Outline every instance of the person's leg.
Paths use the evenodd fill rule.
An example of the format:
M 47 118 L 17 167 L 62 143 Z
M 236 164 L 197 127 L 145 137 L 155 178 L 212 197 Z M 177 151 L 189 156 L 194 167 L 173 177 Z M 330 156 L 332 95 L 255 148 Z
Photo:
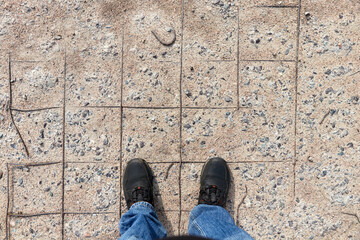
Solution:
M 189 219 L 188 234 L 196 236 L 200 236 L 218 240 L 251 240 L 253 239 L 250 235 L 240 228 L 236 226 L 231 216 L 227 210 L 220 206 L 214 205 L 200 204 L 191 211 Z
M 167 233 L 164 227 L 159 221 L 153 206 L 153 176 L 150 168 L 144 159 L 133 159 L 128 163 L 124 172 L 123 183 L 123 187 L 125 198 L 129 211 L 122 216 L 119 224 L 121 236 L 120 239 L 124 239 L 135 240 L 139 239 L 144 240 L 152 240 L 166 237 Z
M 119 224 L 121 236 L 120 240 L 124 239 L 137 240 L 137 239 L 146 240 L 158 239 L 166 237 L 167 233 L 163 225 L 159 221 L 153 206 L 147 202 L 137 202 L 132 205 L 129 210 L 122 216 Z
M 225 160 L 220 158 L 211 158 L 204 166 L 201 173 L 200 184 L 199 205 L 192 210 L 189 220 L 188 233 L 191 235 L 200 236 L 215 239 L 230 240 L 234 239 L 241 240 L 249 240 L 253 239 L 243 230 L 236 226 L 230 214 L 224 209 L 230 185 L 230 170 Z

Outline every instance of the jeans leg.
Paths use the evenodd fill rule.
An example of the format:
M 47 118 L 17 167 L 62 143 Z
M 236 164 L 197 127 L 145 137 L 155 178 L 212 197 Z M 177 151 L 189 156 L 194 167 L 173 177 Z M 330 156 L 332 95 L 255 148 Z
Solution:
M 120 229 L 121 236 L 118 240 L 152 240 L 166 237 L 167 233 L 164 227 L 158 219 L 157 215 L 154 208 L 150 203 L 144 202 L 138 202 L 133 204 L 129 210 L 121 217 L 119 225 Z
M 228 211 L 222 207 L 213 205 L 200 204 L 191 211 L 189 221 L 188 231 L 189 235 L 199 236 L 219 240 L 254 240 L 251 236 L 239 227 L 235 225 L 234 221 Z

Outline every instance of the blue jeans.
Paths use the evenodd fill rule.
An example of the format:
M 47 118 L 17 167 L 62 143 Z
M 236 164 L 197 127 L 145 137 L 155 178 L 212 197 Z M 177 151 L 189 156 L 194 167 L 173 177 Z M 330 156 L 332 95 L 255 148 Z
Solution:
M 199 236 L 218 240 L 254 240 L 251 236 L 243 230 L 236 226 L 230 214 L 223 208 L 219 206 L 200 204 L 193 209 L 190 214 L 188 230 L 189 235 Z M 166 230 L 159 220 L 153 206 L 146 202 L 139 202 L 132 205 L 132 206 L 122 217 L 119 224 L 121 236 L 119 240 L 152 240 L 164 238 L 167 234 Z

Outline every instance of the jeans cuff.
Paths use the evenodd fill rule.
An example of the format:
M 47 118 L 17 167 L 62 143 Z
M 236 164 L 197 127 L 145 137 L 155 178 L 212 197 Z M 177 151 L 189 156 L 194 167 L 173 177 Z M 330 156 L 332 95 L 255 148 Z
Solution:
M 149 203 L 144 201 L 139 201 L 141 202 L 137 202 L 132 205 L 129 210 L 135 208 L 133 209 L 144 207 L 146 207 L 153 211 L 155 211 L 155 209 L 153 205 Z

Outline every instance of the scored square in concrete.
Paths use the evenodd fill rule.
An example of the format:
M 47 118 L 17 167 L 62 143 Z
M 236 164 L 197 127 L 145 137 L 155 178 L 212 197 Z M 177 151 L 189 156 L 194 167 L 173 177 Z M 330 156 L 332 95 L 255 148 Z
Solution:
M 353 168 L 344 169 L 339 165 L 351 166 L 356 163 L 359 156 L 359 116 L 360 104 L 358 90 L 359 86 L 358 79 L 358 72 L 360 64 L 357 53 L 358 45 L 354 43 L 358 37 L 358 33 L 355 29 L 359 22 L 353 15 L 353 10 L 358 4 L 345 1 L 337 3 L 335 8 L 332 3 L 321 1 L 312 3 L 305 0 L 301 15 L 302 31 L 300 35 L 300 51 L 298 99 L 298 123 L 297 154 L 302 166 L 304 166 L 304 175 L 314 174 L 322 168 L 331 175 L 334 170 L 347 176 L 356 174 Z M 332 196 L 331 189 L 317 192 Z M 335 177 L 336 181 L 341 181 L 342 175 Z
M 124 73 L 123 96 L 123 105 L 127 106 L 146 107 L 180 107 L 180 64 L 176 63 L 162 62 L 164 63 L 144 62 L 127 61 L 124 64 Z
M 296 56 L 297 20 L 298 10 L 294 8 L 241 8 L 239 13 L 240 23 L 241 21 L 239 32 L 241 46 L 239 54 L 240 60 L 295 60 Z
M 358 230 L 354 231 L 352 227 L 358 223 L 356 213 L 359 217 L 360 209 L 359 205 L 360 197 L 358 192 L 360 175 L 358 171 L 359 166 L 357 162 L 358 155 L 350 153 L 350 157 L 343 158 L 336 154 L 333 155 L 325 153 L 320 159 L 316 158 L 310 158 L 307 160 L 299 160 L 296 165 L 295 171 L 296 191 L 296 204 L 293 215 L 294 223 L 296 223 L 296 238 L 309 239 L 319 235 L 321 239 L 327 239 L 331 238 L 338 239 L 356 239 L 359 234 Z
M 102 14 L 106 4 L 92 3 L 85 2 L 80 4 L 71 11 L 70 11 L 66 20 L 67 24 L 65 28 L 66 33 L 67 49 L 66 97 L 67 101 L 67 105 L 74 106 L 106 106 L 115 105 L 120 106 L 121 100 L 121 80 L 121 50 L 122 46 L 121 35 L 121 21 L 118 19 L 111 20 Z M 78 11 L 82 11 L 80 15 Z
M 64 206 L 66 212 L 74 212 L 78 213 L 91 212 L 117 212 L 120 206 L 119 199 L 119 189 L 120 174 L 118 165 L 95 163 L 97 164 L 89 163 L 66 163 L 65 168 Z
M 360 85 L 357 80 L 358 77 L 356 75 L 359 68 L 360 61 L 354 58 L 346 61 L 333 60 L 323 65 L 315 65 L 310 61 L 304 61 L 299 64 L 299 85 L 298 89 L 299 93 L 300 107 L 310 107 L 314 105 L 327 105 L 329 106 L 344 103 L 348 105 L 355 105 L 359 106 L 360 104 L 358 97 L 358 93 L 356 90 Z
M 154 176 L 153 182 L 154 186 L 153 194 L 154 192 L 154 206 L 157 211 L 180 211 L 179 187 L 179 164 L 169 163 L 157 163 L 151 164 L 149 164 Z M 121 196 L 122 204 L 122 211 L 123 213 L 127 211 L 127 205 L 124 196 L 123 191 Z M 122 170 L 126 168 L 126 164 L 123 164 Z
M 326 65 L 314 65 L 309 61 L 299 65 L 299 85 L 298 90 L 300 94 L 298 98 L 298 115 L 297 132 L 299 137 L 297 139 L 297 157 L 303 161 L 321 162 L 326 159 L 330 160 L 351 161 L 355 163 L 359 156 L 358 147 L 359 137 L 358 130 L 360 126 L 360 106 L 359 95 L 357 90 L 360 86 L 357 80 L 357 76 L 353 75 L 357 70 L 353 61 L 335 61 Z M 354 63 L 359 61 L 354 59 Z
M 10 217 L 10 235 L 9 239 L 15 239 L 13 240 L 22 239 L 49 239 L 58 240 L 62 239 L 62 218 L 60 214 L 54 214 L 50 215 L 44 215 L 28 217 Z
M 122 22 L 119 16 L 109 15 L 108 7 L 110 6 L 110 2 L 83 2 L 76 3 L 76 6 L 69 6 L 66 19 L 64 23 L 64 28 L 66 35 L 66 41 L 69 58 L 74 57 L 81 61 L 85 62 L 93 60 L 104 60 L 104 62 L 111 62 L 114 64 L 118 64 L 121 59 L 122 39 Z M 117 66 L 119 70 L 121 65 Z
M 317 164 L 326 160 L 333 161 L 338 161 L 348 163 L 356 163 L 359 158 L 359 144 L 360 138 L 358 133 L 360 124 L 358 120 L 359 118 L 359 107 L 350 106 L 350 104 L 343 108 L 344 104 L 331 104 L 333 105 L 322 104 L 318 106 L 314 105 L 308 110 L 306 106 L 299 107 L 299 119 L 298 128 L 297 151 L 299 160 L 306 162 Z
M 312 65 L 317 66 L 326 66 L 326 63 L 330 61 L 336 60 L 340 63 L 351 60 L 358 59 L 358 54 L 360 50 L 358 42 L 360 35 L 359 31 L 357 30 L 360 23 L 358 18 L 355 16 L 359 13 L 353 9 L 359 9 L 360 5 L 359 1 L 336 1 L 332 0 L 330 1 L 324 0 L 314 1 L 306 0 L 301 3 L 302 6 L 300 16 L 300 34 L 299 57 L 302 61 L 311 62 Z M 359 64 L 355 67 L 359 68 Z
M 219 1 L 191 0 L 186 0 L 184 3 L 184 32 L 183 45 L 184 59 L 188 60 L 192 59 L 215 60 L 223 60 L 236 59 L 237 50 L 238 18 L 238 14 L 237 7 L 234 2 L 230 3 L 223 3 Z
M 285 109 L 290 112 L 295 110 L 295 63 L 279 62 L 241 62 L 239 69 L 239 84 L 240 106 L 244 107 L 265 108 L 278 108 Z
M 36 62 L 11 62 L 12 99 L 12 107 L 19 109 L 34 109 L 52 107 L 59 107 L 63 105 L 64 68 L 64 57 L 60 55 L 59 57 L 53 60 Z
M 205 162 L 209 157 L 220 156 L 229 161 L 237 160 L 239 161 L 245 159 L 236 159 L 236 152 L 243 152 L 241 151 L 235 151 L 231 149 L 239 148 L 241 144 L 240 140 L 234 141 L 238 136 L 235 130 L 240 127 L 234 126 L 237 124 L 233 118 L 237 111 L 231 110 L 183 110 L 182 116 L 183 120 L 182 142 L 183 162 L 196 161 L 201 161 Z
M 58 109 L 49 109 L 51 110 L 46 110 L 30 112 L 20 112 L 14 111 L 13 113 L 14 119 L 25 143 L 29 152 L 30 158 L 23 160 L 30 163 L 39 162 L 51 162 L 62 161 L 62 148 L 63 144 L 62 135 L 63 130 L 62 123 L 62 110 Z M 16 149 L 21 149 L 23 146 L 21 142 L 17 142 L 12 147 Z
M 127 9 L 124 27 L 124 52 L 125 58 L 129 58 L 135 60 L 148 60 L 159 61 L 159 60 L 180 62 L 181 30 L 181 0 L 170 0 L 156 1 L 152 0 L 150 1 L 133 1 L 125 7 Z M 154 36 L 153 32 L 158 35 L 163 44 Z M 164 44 L 171 44 L 170 46 L 162 45 Z
M 253 208 L 267 210 L 280 210 L 291 206 L 293 195 L 293 190 L 292 163 L 273 162 L 271 163 L 228 163 L 232 176 L 232 181 L 229 192 L 228 200 L 226 204 L 226 209 L 231 212 L 235 212 L 244 209 L 251 209 Z M 182 209 L 190 211 L 197 205 L 199 193 L 200 185 L 201 170 L 204 164 L 200 163 L 185 163 L 182 165 L 181 186 L 189 186 L 185 189 L 182 189 Z
M 293 120 L 293 111 L 289 112 L 280 110 L 276 111 L 264 110 L 241 109 L 238 111 L 233 110 L 213 109 L 201 110 L 194 109 L 183 111 L 183 133 L 182 141 L 183 162 L 200 161 L 205 162 L 209 157 L 219 156 L 224 158 L 228 161 L 234 162 L 243 161 L 287 161 L 292 160 L 294 153 L 293 143 L 294 139 Z
M 120 106 L 121 102 L 121 80 L 121 73 L 120 71 L 121 67 L 120 63 L 93 58 L 90 56 L 84 59 L 76 54 L 68 56 L 70 62 L 67 64 L 66 85 L 66 97 L 67 105 L 72 106 Z
M 86 109 L 70 108 L 66 113 L 66 135 L 65 139 L 66 143 L 65 148 L 67 162 L 105 162 L 109 163 L 114 162 L 118 162 L 120 157 L 120 109 L 98 108 L 90 108 Z
M 339 160 L 329 160 L 324 158 L 322 161 L 310 162 L 298 161 L 295 169 L 296 193 L 297 198 L 305 201 L 310 204 L 332 207 L 333 206 L 345 206 L 360 205 L 360 194 L 358 190 L 360 186 L 359 181 L 360 181 L 359 164 L 354 161 L 343 160 L 340 164 Z M 355 158 L 359 160 L 359 155 Z
M 186 59 L 183 67 L 182 88 L 183 105 L 192 107 L 196 106 L 205 107 L 218 107 L 222 106 L 227 107 L 233 107 L 237 105 L 237 77 L 236 72 L 237 67 L 235 61 L 229 62 L 206 62 L 186 61 Z
M 5 11 L 3 26 L 6 28 L 2 31 L 2 47 L 11 51 L 12 59 L 21 60 L 43 60 L 58 57 L 59 53 L 64 51 L 63 37 L 63 20 L 65 17 L 65 12 L 59 1 L 52 1 L 46 2 L 39 0 L 34 0 L 25 2 L 13 1 L 4 3 L 2 7 Z
M 292 207 L 293 195 L 293 175 L 292 162 L 272 162 L 270 163 L 230 163 L 229 167 L 232 173 L 233 179 L 233 187 L 236 191 L 230 191 L 229 197 L 234 199 L 234 207 L 233 211 L 245 209 L 253 209 L 251 208 L 266 210 L 281 210 Z M 245 195 L 242 191 L 245 189 Z M 241 188 L 241 192 L 237 190 Z
M 237 224 L 248 233 L 255 239 L 294 239 L 294 234 L 295 220 L 290 218 L 291 214 L 292 208 L 277 209 L 273 211 L 255 208 L 241 209 L 236 219 Z
M 49 213 L 60 212 L 62 205 L 62 164 L 52 164 L 50 165 L 28 166 L 25 165 L 11 166 L 10 170 L 11 184 L 11 193 L 10 212 L 17 214 L 30 214 Z
M 291 215 L 291 220 L 294 225 L 295 232 L 294 239 L 323 239 L 321 240 L 329 239 L 357 239 L 360 237 L 360 233 L 358 227 L 358 218 L 360 211 L 359 205 L 351 207 L 327 206 L 322 205 L 321 202 L 315 205 L 311 203 L 297 199 L 297 202 Z
M 118 224 L 119 223 L 118 214 L 65 214 L 64 218 L 64 239 L 84 239 L 88 238 L 99 239 L 116 239 L 120 236 Z
M 150 162 L 180 162 L 179 150 L 180 138 L 179 117 L 179 109 L 124 109 L 123 116 L 123 134 L 122 147 L 123 161 L 124 163 L 133 158 L 142 158 Z

